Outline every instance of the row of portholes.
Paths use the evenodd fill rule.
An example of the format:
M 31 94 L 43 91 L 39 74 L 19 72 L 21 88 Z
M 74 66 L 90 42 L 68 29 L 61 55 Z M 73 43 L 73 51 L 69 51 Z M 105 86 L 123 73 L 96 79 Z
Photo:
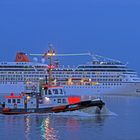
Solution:
M 0 82 L 0 84 L 17 84 L 17 82 Z
M 103 83 L 103 85 L 123 85 L 120 83 Z
M 91 86 L 67 86 L 69 87 L 66 86 L 65 88 L 90 88 L 88 89 L 93 88 L 99 88 L 97 89 L 102 88 L 111 88 L 113 86 L 108 87 L 110 86 L 103 87 L 105 86 L 93 86 L 95 87 Z

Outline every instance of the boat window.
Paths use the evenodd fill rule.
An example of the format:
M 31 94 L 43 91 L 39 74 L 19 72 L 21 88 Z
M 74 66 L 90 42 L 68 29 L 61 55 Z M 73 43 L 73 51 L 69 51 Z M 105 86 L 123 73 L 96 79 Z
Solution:
M 63 99 L 63 103 L 66 103 L 66 99 Z
M 65 88 L 64 90 L 63 88 L 63 93 L 66 94 Z
M 11 103 L 11 99 L 8 99 L 8 103 Z
M 58 94 L 58 89 L 53 89 L 53 93 L 56 94 Z
M 20 103 L 20 99 L 17 99 L 17 103 Z
M 60 103 L 61 103 L 61 99 L 58 99 L 57 102 Z
M 50 89 L 48 91 L 49 96 L 50 95 L 52 94 L 52 93 Z
M 53 89 L 53 94 L 55 94 L 55 89 Z
M 60 94 L 63 94 L 63 90 L 62 89 L 58 89 L 60 90 Z
M 12 102 L 15 103 L 16 103 L 16 100 L 14 98 Z

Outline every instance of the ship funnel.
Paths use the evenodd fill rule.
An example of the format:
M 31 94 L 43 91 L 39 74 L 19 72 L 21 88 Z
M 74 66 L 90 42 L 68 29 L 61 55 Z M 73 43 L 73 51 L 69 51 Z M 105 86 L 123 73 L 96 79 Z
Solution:
M 19 62 L 30 62 L 29 58 L 28 57 L 25 53 L 21 52 L 18 52 L 16 55 L 16 60 L 14 61 Z

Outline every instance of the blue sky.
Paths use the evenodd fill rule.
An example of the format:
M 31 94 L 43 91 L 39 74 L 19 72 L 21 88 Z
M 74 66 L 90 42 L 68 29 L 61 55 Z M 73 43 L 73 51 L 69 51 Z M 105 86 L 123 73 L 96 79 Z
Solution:
M 124 62 L 129 62 L 130 66 L 134 69 L 140 72 L 140 68 L 139 64 L 140 56 L 139 54 L 140 50 L 140 0 L 21 0 L 0 0 L 0 61 L 10 61 L 14 60 L 15 54 L 18 51 L 23 51 L 27 53 L 38 53 L 43 52 L 47 49 L 48 43 L 53 43 L 58 53 L 65 53 L 84 52 L 91 51 L 96 53 L 102 55 L 121 60 Z M 75 64 L 82 63 L 86 62 L 89 58 L 78 57 L 64 58 L 63 63 L 66 64 Z

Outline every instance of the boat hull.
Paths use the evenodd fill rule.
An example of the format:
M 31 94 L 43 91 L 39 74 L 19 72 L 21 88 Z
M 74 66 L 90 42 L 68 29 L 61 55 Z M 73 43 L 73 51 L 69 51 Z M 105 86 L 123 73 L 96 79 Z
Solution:
M 38 108 L 33 109 L 31 108 L 26 109 L 22 108 L 23 109 L 17 108 L 13 109 L 7 108 L 2 109 L 0 113 L 2 114 L 9 115 L 16 115 L 25 114 L 40 113 L 57 113 L 62 112 L 73 111 L 83 109 L 90 107 L 98 107 L 101 111 L 102 107 L 106 104 L 101 100 L 96 100 L 94 101 L 90 100 L 86 100 L 88 101 L 83 101 L 73 104 L 66 105 L 62 105 L 54 107 Z

